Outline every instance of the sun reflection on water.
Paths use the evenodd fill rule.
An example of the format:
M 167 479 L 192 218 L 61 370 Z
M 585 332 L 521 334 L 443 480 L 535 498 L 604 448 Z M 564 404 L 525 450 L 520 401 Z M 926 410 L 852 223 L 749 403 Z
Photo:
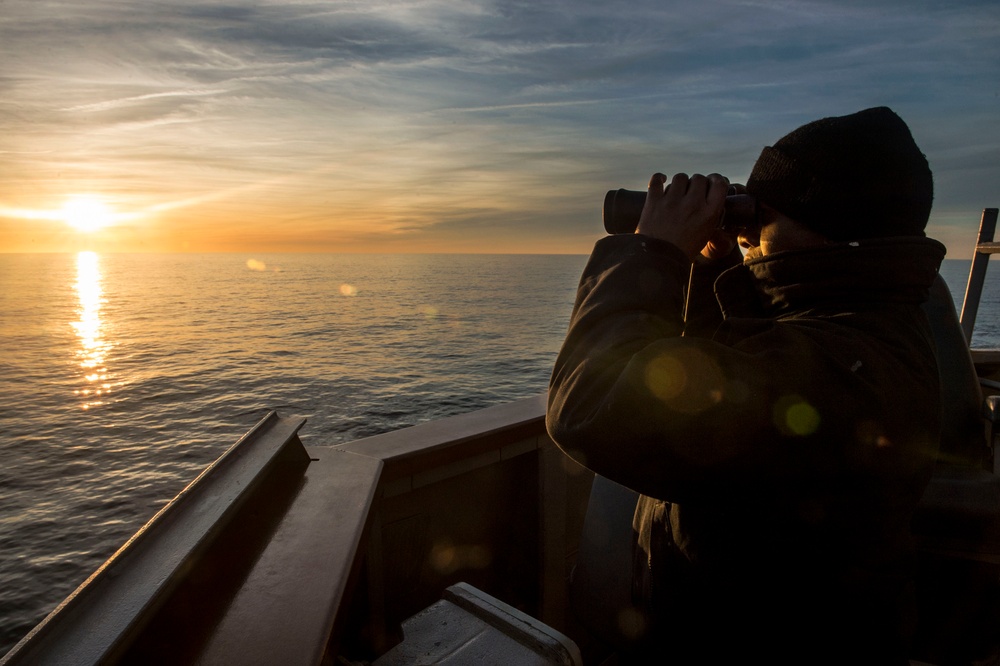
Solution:
M 80 303 L 79 320 L 71 323 L 80 341 L 80 347 L 76 353 L 86 384 L 82 389 L 73 392 L 84 399 L 81 405 L 84 410 L 101 405 L 111 389 L 105 364 L 106 355 L 110 345 L 104 338 L 101 317 L 101 308 L 104 303 L 99 258 L 95 252 L 78 252 L 77 259 L 77 277 L 76 288 Z

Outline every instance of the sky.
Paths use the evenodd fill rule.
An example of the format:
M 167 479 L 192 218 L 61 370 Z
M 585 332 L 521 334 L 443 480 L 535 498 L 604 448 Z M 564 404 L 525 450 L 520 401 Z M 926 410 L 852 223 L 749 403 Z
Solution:
M 382 252 L 587 253 L 602 235 L 601 204 L 608 189 L 643 189 L 652 172 L 720 173 L 744 182 L 762 148 L 808 120 L 888 105 L 905 119 L 935 173 L 935 202 L 927 234 L 945 242 L 953 259 L 971 256 L 982 208 L 1000 206 L 1000 13 L 995 0 L 819 0 L 461 1 L 156 0 L 0 0 L 0 252 Z

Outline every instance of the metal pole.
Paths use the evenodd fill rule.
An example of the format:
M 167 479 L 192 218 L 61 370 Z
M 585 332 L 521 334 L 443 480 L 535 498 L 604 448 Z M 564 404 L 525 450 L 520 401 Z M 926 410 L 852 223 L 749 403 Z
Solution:
M 998 215 L 998 208 L 987 208 L 983 210 L 976 248 L 972 263 L 960 320 L 967 343 L 971 344 L 972 336 L 981 297 L 990 254 L 997 252 L 997 247 L 992 247 Z

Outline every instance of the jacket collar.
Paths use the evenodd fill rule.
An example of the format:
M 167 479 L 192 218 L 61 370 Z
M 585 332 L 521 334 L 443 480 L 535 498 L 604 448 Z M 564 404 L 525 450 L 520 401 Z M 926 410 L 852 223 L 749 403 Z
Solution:
M 772 317 L 805 310 L 846 311 L 870 304 L 903 303 L 920 304 L 927 300 L 928 290 L 945 255 L 945 247 L 936 240 L 920 237 L 897 237 L 842 243 L 776 253 L 750 260 L 723 273 L 715 283 L 716 294 L 725 317 L 767 316 Z

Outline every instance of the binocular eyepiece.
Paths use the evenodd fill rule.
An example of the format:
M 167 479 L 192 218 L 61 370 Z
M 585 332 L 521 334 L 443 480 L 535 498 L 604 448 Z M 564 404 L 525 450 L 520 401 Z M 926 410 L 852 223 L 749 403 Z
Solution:
M 605 197 L 603 209 L 603 218 L 605 229 L 610 234 L 635 233 L 646 198 L 646 192 L 619 189 L 608 191 Z M 744 229 L 755 229 L 758 225 L 758 206 L 755 198 L 743 192 L 743 186 L 731 185 L 725 201 L 724 211 L 720 223 L 720 228 L 729 232 L 737 232 Z

